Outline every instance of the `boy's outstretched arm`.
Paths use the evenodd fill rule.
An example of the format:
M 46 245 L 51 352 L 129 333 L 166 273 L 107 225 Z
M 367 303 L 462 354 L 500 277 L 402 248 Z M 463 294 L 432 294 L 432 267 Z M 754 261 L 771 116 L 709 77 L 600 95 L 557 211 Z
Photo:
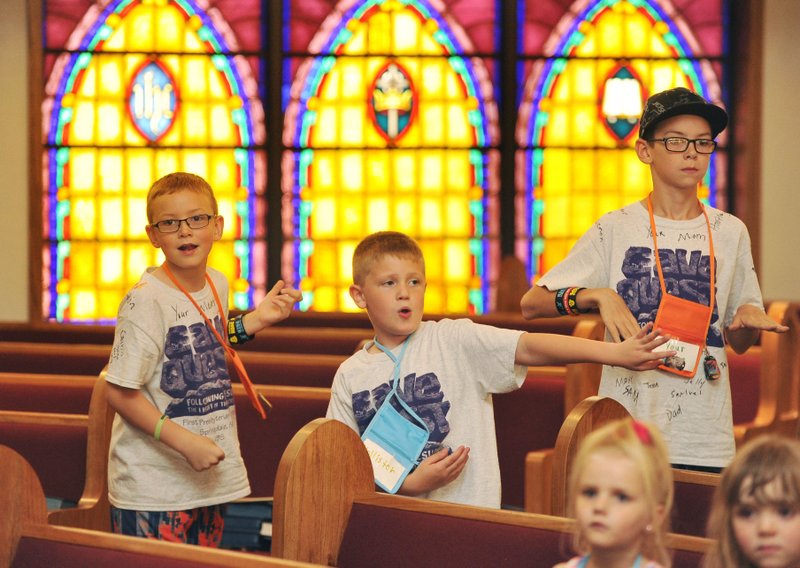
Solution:
M 295 303 L 302 299 L 302 294 L 299 290 L 286 286 L 283 280 L 279 280 L 272 288 L 254 310 L 244 314 L 242 323 L 244 324 L 245 330 L 249 335 L 253 335 L 265 328 L 285 319 L 289 316 Z
M 169 420 L 163 422 L 160 434 L 160 441 L 181 454 L 197 472 L 206 470 L 215 465 L 225 458 L 224 451 L 209 438 L 192 432 Z M 157 408 L 145 398 L 139 390 L 122 387 L 112 383 L 108 383 L 107 399 L 109 404 L 126 422 L 152 437 L 161 416 Z
M 587 288 L 580 291 L 576 297 L 578 309 L 583 312 L 594 310 L 598 311 L 613 341 L 620 342 L 627 338 L 635 336 L 641 330 L 636 319 L 621 297 L 613 290 L 609 288 Z M 534 285 L 525 294 L 520 303 L 523 318 L 530 319 L 541 317 L 555 317 L 560 315 L 555 305 L 556 292 L 542 286 Z
M 674 355 L 675 351 L 652 351 L 669 340 L 668 336 L 659 336 L 659 330 L 651 331 L 652 324 L 648 324 L 633 336 L 620 343 L 610 343 L 565 335 L 538 333 L 525 333 L 520 336 L 515 355 L 515 363 L 528 366 L 557 365 L 579 362 L 599 363 L 624 367 L 637 371 L 655 369 L 664 358 Z
M 754 344 L 758 338 L 760 331 L 770 331 L 780 333 L 788 332 L 789 328 L 776 322 L 761 309 L 751 304 L 744 304 L 739 307 L 731 323 L 725 330 L 726 340 L 736 353 L 741 354 Z
M 429 456 L 421 462 L 417 468 L 410 474 L 406 478 L 398 491 L 399 495 L 414 496 L 423 494 L 445 486 L 458 478 L 466 465 L 469 455 L 469 448 L 460 446 L 451 453 L 445 448 Z

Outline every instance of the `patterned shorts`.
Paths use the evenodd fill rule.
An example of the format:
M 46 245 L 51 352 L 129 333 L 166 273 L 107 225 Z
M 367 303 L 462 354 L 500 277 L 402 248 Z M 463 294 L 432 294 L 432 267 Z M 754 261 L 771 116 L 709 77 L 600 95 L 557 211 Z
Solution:
M 191 544 L 218 548 L 221 542 L 224 524 L 224 504 L 181 511 L 142 511 L 128 510 L 111 507 L 112 531 L 118 534 L 163 540 L 165 541 Z

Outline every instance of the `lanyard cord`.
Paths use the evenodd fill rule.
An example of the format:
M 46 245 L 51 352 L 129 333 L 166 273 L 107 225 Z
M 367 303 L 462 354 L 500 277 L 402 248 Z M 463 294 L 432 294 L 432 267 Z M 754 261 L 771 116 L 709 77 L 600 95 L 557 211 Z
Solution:
M 374 341 L 375 345 L 389 357 L 394 363 L 392 383 L 392 391 L 386 397 L 383 404 L 388 403 L 390 396 L 394 395 L 397 400 L 400 404 L 409 414 L 412 418 L 420 424 L 428 431 L 426 423 L 397 393 L 397 388 L 399 381 L 401 363 L 410 340 L 411 335 L 404 340 L 399 356 L 395 356 L 389 349 L 380 343 L 375 336 Z
M 715 257 L 711 227 L 709 219 L 704 207 L 700 203 L 702 213 L 705 219 L 708 231 L 710 262 L 710 301 L 709 306 L 713 314 L 715 299 Z M 657 244 L 657 233 L 651 198 L 652 193 L 648 195 L 647 202 L 649 216 L 652 236 L 653 238 L 655 258 L 662 294 L 667 294 L 665 282 Z M 709 322 L 710 324 L 711 314 L 709 314 Z
M 262 406 L 260 398 L 264 400 L 269 408 L 271 405 L 262 394 L 256 394 L 251 380 L 248 375 L 238 355 L 223 339 L 216 328 L 202 309 L 192 296 L 178 281 L 174 276 L 165 262 L 162 267 L 165 272 L 170 279 L 184 294 L 191 302 L 203 317 L 207 325 L 215 335 L 221 346 L 228 355 L 233 359 L 235 368 L 239 377 L 252 404 L 264 420 L 267 417 L 266 412 Z M 219 312 L 222 317 L 221 308 L 222 304 L 215 286 L 206 272 L 205 277 L 212 291 Z

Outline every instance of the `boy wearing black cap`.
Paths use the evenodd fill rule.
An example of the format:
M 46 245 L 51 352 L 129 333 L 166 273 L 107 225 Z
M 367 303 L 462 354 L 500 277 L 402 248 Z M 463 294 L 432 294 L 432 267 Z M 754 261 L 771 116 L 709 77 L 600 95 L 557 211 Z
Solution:
M 788 329 L 766 316 L 751 254 L 748 230 L 737 217 L 700 203 L 696 190 L 706 173 L 716 145 L 715 138 L 727 125 L 727 112 L 686 88 L 674 88 L 652 95 L 645 104 L 635 148 L 638 158 L 650 167 L 653 189 L 649 197 L 603 216 L 579 240 L 566 258 L 539 279 L 521 300 L 522 315 L 531 318 L 598 311 L 606 325 L 607 340 L 617 342 L 634 334 L 649 321 L 673 338 L 667 345 L 678 354 L 666 359 L 658 370 L 635 372 L 605 365 L 598 394 L 620 401 L 635 418 L 657 423 L 669 445 L 671 462 L 676 466 L 715 472 L 728 464 L 735 452 L 728 368 L 725 351 L 726 341 L 739 354 L 754 344 L 760 330 L 784 332 Z

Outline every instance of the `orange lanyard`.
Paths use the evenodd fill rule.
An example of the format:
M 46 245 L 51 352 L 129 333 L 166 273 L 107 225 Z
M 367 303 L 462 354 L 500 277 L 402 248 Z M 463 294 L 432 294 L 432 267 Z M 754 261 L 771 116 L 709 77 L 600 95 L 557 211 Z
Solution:
M 709 317 L 709 324 L 714 307 L 715 299 L 715 257 L 713 243 L 712 233 L 708 217 L 704 207 L 700 204 L 703 215 L 705 219 L 708 231 L 710 262 L 710 301 L 709 306 L 710 310 Z M 662 294 L 667 294 L 667 292 L 658 250 L 657 241 L 657 233 L 651 199 L 652 193 L 648 195 L 647 202 L 650 223 L 654 246 L 655 260 Z
M 199 305 L 183 286 L 180 284 L 171 272 L 166 263 L 161 266 L 169 278 L 184 294 L 193 304 L 203 317 L 207 325 L 214 334 L 225 351 L 231 359 L 240 381 L 244 387 L 252 405 L 259 413 L 263 419 L 267 419 L 267 414 L 261 403 L 265 403 L 270 410 L 272 406 L 263 394 L 256 392 L 243 364 L 237 352 L 228 345 L 223 339 L 213 324 Z M 222 304 L 217 291 L 209 275 L 206 272 L 205 277 L 212 291 L 220 316 L 223 316 L 221 309 Z

